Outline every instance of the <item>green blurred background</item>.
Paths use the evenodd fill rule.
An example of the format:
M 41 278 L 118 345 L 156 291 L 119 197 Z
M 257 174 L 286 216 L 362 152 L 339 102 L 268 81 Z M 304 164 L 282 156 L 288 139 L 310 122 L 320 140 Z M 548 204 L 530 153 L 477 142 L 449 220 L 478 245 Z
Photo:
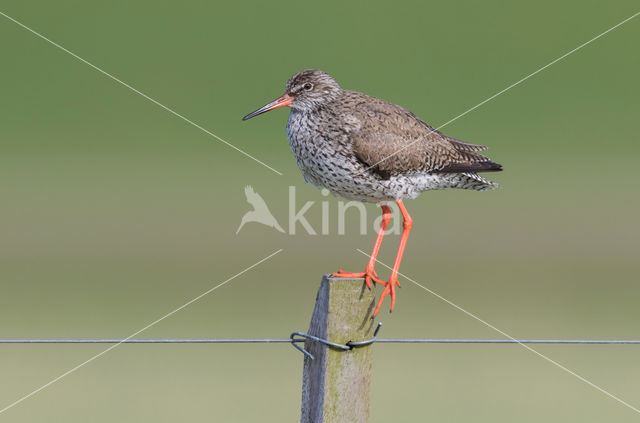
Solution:
M 307 217 L 319 229 L 321 193 L 303 182 L 285 138 L 286 111 L 276 111 L 244 123 L 239 118 L 280 94 L 289 75 L 303 68 L 318 67 L 334 75 L 343 87 L 363 91 L 405 106 L 436 127 L 638 11 L 637 1 L 444 2 L 282 2 L 2 1 L 1 10 L 284 173 L 280 177 L 1 16 L 0 242 L 0 338 L 125 337 L 280 248 L 285 251 L 143 333 L 138 337 L 282 337 L 307 327 L 321 275 L 339 268 L 362 270 L 366 259 L 356 249 L 370 250 L 375 234 L 359 235 L 354 212 L 347 236 L 287 235 L 254 223 L 235 234 L 241 217 L 248 209 L 242 187 L 253 185 L 286 229 L 288 185 L 296 185 L 298 202 L 317 201 Z M 492 148 L 488 154 L 506 168 L 494 178 L 502 189 L 486 193 L 455 191 L 427 193 L 407 204 L 415 222 L 401 271 L 516 338 L 639 338 L 638 226 L 638 147 L 640 21 L 639 17 L 446 127 L 444 133 Z M 250 421 L 281 422 L 299 419 L 302 356 L 288 345 L 122 345 L 1 415 L 0 421 Z M 638 414 L 518 345 L 379 345 L 375 345 L 371 421 L 522 421 L 630 421 Z M 0 409 L 105 349 L 105 345 L 0 345 Z M 382 313 L 383 337 L 496 337 L 500 335 L 405 280 L 393 315 Z M 640 406 L 638 347 L 634 346 L 540 346 L 536 349 L 635 406 Z M 398 237 L 389 237 L 379 258 L 389 264 L 393 259 Z M 337 213 L 337 199 L 329 198 L 331 211 Z M 370 222 L 379 213 L 369 204 Z

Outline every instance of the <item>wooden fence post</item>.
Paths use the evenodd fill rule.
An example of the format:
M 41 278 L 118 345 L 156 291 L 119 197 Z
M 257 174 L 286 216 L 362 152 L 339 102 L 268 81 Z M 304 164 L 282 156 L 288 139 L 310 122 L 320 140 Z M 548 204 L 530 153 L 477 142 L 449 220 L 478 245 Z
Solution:
M 317 342 L 307 340 L 304 348 L 313 355 L 314 360 L 304 356 L 301 423 L 367 423 L 369 415 L 369 401 L 371 366 L 371 346 L 358 347 L 348 351 L 337 350 Z M 372 338 L 374 322 L 371 316 L 375 302 L 374 293 L 366 287 L 363 279 L 354 279 L 334 278 L 324 275 L 317 296 L 308 334 L 337 343 L 344 344 L 350 341 L 362 341 Z

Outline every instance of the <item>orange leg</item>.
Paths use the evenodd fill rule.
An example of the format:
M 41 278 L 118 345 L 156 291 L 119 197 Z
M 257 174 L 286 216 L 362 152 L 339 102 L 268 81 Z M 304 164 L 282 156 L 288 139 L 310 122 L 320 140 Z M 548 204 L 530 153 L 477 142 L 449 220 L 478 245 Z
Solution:
M 331 275 L 335 277 L 350 278 L 365 278 L 366 285 L 370 288 L 372 288 L 371 281 L 382 284 L 386 284 L 378 278 L 374 269 L 376 260 L 378 254 L 391 217 L 391 209 L 386 205 L 382 205 L 382 220 L 374 245 L 370 258 L 364 272 L 345 272 L 341 270 Z
M 379 311 L 384 298 L 386 295 L 390 295 L 391 299 L 391 306 L 390 311 L 393 311 L 395 303 L 395 285 L 399 286 L 398 279 L 398 272 L 404 251 L 413 222 L 402 202 L 402 200 L 396 200 L 403 218 L 403 229 L 397 253 L 389 281 L 385 283 L 385 287 L 380 297 L 373 315 L 374 318 Z

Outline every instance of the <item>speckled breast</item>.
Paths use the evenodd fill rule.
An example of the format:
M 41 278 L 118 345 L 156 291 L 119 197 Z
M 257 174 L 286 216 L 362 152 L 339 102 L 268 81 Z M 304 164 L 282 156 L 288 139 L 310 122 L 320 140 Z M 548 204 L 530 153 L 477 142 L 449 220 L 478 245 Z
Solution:
M 350 148 L 346 133 L 328 123 L 321 114 L 306 114 L 292 110 L 289 116 L 287 127 L 287 133 L 291 149 L 303 174 L 305 181 L 316 186 L 329 189 L 333 194 L 351 199 L 357 199 L 361 201 L 379 201 L 382 194 L 379 187 L 374 186 L 380 182 L 372 180 L 371 176 L 367 174 L 365 166 L 356 158 Z

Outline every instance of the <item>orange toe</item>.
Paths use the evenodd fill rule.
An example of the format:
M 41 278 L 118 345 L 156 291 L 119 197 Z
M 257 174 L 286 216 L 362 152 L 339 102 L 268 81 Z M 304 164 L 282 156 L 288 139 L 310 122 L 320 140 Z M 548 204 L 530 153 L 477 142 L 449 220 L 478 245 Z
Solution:
M 395 280 L 390 279 L 388 282 L 379 282 L 385 285 L 372 316 L 372 318 L 375 318 L 379 311 L 383 302 L 384 298 L 389 295 L 391 299 L 391 303 L 390 312 L 392 312 L 395 306 L 395 302 L 396 296 L 395 287 L 400 285 L 399 284 L 396 277 Z
M 370 290 L 372 287 L 371 281 L 381 284 L 385 284 L 386 282 L 380 280 L 377 275 L 373 269 L 366 268 L 365 272 L 346 272 L 340 269 L 339 271 L 332 274 L 333 277 L 342 278 L 364 278 L 367 286 Z

